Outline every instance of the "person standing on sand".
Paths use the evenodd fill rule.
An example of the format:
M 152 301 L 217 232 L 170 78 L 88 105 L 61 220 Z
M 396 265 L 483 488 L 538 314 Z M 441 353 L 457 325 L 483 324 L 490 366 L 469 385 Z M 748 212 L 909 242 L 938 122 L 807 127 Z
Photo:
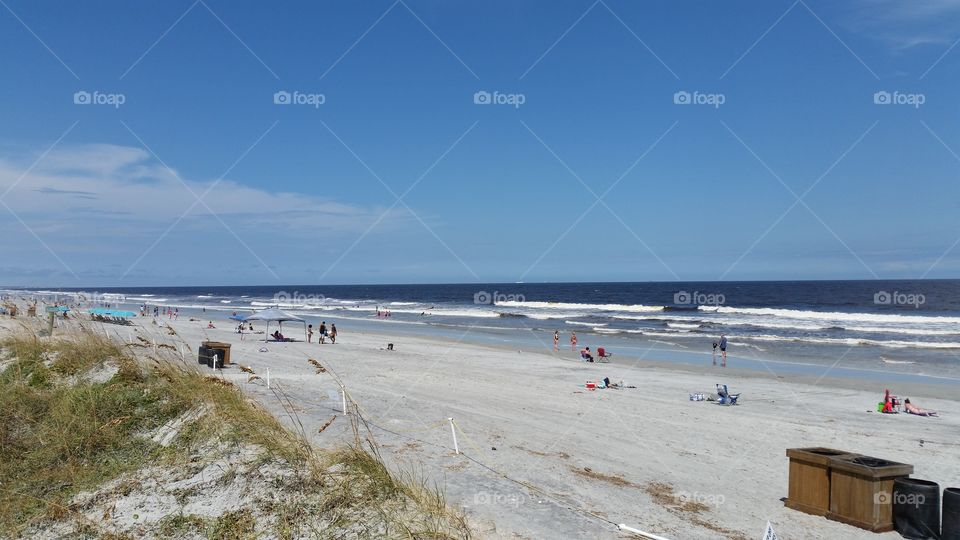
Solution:
M 712 344 L 712 363 L 715 367 L 716 361 L 718 345 L 718 341 L 714 340 Z
M 323 344 L 327 336 L 327 330 L 326 326 L 325 321 L 322 321 L 318 329 L 319 336 L 318 337 L 318 343 Z
M 554 347 L 554 351 L 558 351 L 559 347 L 559 341 L 560 337 L 559 330 L 556 330 L 554 336 L 553 341 Z
M 337 329 L 335 323 L 331 323 L 331 326 L 329 334 L 330 339 L 332 344 L 335 344 L 337 335 Z
M 313 331 L 313 325 L 309 323 L 307 331 L 308 343 L 312 343 Z
M 721 350 L 722 360 L 722 367 L 726 367 L 726 363 L 727 355 L 726 351 L 727 347 L 727 339 L 725 334 L 721 334 L 720 340 L 719 342 L 719 346 Z
M 577 342 L 576 332 L 571 332 L 570 342 L 572 350 L 576 350 Z

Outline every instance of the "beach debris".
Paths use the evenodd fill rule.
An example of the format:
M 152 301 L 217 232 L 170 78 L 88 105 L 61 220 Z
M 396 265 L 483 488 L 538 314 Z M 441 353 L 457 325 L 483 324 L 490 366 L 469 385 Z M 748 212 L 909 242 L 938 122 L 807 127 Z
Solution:
M 619 475 L 614 475 L 597 472 L 588 467 L 578 468 L 570 467 L 571 472 L 590 479 L 602 481 L 621 487 L 641 488 L 639 486 L 625 479 Z
M 326 373 L 327 369 L 319 362 L 313 358 L 309 358 L 308 361 L 311 364 L 316 368 L 316 372 L 317 374 Z
M 256 373 L 254 371 L 251 367 L 247 366 L 240 365 L 239 368 L 241 372 L 251 374 L 251 375 Z
M 318 434 L 323 432 L 326 429 L 334 422 L 337 417 L 337 415 L 332 415 L 330 419 L 321 426 L 318 431 Z

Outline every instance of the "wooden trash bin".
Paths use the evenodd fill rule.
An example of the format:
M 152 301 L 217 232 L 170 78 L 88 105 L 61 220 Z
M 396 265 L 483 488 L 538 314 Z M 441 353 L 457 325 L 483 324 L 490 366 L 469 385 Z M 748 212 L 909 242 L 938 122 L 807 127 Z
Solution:
M 211 341 L 205 341 L 200 345 L 205 348 L 212 349 L 212 354 L 218 354 L 224 365 L 227 365 L 231 363 L 230 357 L 231 347 L 230 343 Z
M 830 465 L 831 474 L 830 485 L 830 511 L 825 515 L 828 519 L 841 522 L 874 532 L 886 532 L 894 529 L 892 506 L 894 482 L 897 478 L 909 477 L 913 472 L 913 466 L 868 456 L 848 456 L 833 458 Z
M 786 507 L 813 515 L 822 516 L 830 512 L 831 478 L 831 468 L 830 463 L 833 458 L 858 455 L 843 451 L 821 447 L 787 449 L 786 454 L 789 459 L 789 470 L 788 497 L 784 503 Z

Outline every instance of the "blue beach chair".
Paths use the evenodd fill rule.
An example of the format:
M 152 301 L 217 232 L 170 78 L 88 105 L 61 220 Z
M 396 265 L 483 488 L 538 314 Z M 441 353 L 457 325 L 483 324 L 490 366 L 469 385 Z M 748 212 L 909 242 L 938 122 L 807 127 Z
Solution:
M 717 394 L 719 398 L 717 402 L 721 405 L 736 405 L 741 393 L 734 394 L 730 394 L 728 390 L 727 385 L 716 384 L 717 390 Z

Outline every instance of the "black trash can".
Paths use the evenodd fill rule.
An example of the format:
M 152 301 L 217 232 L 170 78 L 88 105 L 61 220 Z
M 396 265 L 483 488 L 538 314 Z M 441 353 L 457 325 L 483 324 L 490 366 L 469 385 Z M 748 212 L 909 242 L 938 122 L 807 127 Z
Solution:
M 946 488 L 943 492 L 942 527 L 941 540 L 960 540 L 960 488 Z
M 200 346 L 198 353 L 198 364 L 205 364 L 209 365 L 213 353 L 210 348 L 204 346 Z
M 893 490 L 893 517 L 895 530 L 905 538 L 919 540 L 940 540 L 940 489 L 937 483 L 925 480 L 912 478 L 899 478 L 894 481 Z

